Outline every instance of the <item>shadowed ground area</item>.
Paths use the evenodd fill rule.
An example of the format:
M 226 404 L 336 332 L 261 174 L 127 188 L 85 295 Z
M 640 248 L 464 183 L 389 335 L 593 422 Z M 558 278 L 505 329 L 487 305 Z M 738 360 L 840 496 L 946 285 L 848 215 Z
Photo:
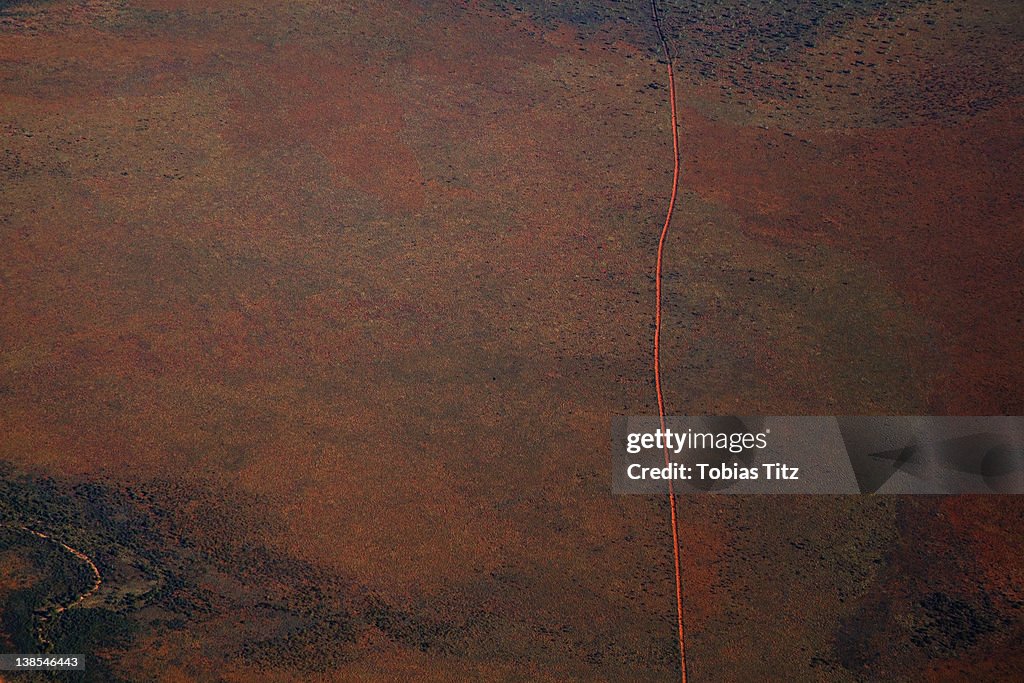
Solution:
M 679 680 L 668 501 L 610 495 L 609 420 L 614 415 L 657 414 L 651 367 L 655 250 L 673 174 L 666 79 L 648 2 L 192 2 L 188 0 L 0 1 L 0 646 L 12 653 L 42 635 L 58 651 L 95 653 L 94 680 Z M 668 411 L 675 414 L 1020 414 L 1024 406 L 1021 63 L 1024 8 L 1014 1 L 706 2 L 660 2 L 678 78 L 683 170 L 680 199 L 666 251 L 662 365 Z M 679 502 L 691 680 L 1009 679 L 1021 674 L 1024 505 L 1012 498 L 744 498 L 705 496 Z M 27 526 L 89 554 L 104 576 L 97 594 L 54 618 L 38 616 L 91 579 L 87 568 L 18 527 Z

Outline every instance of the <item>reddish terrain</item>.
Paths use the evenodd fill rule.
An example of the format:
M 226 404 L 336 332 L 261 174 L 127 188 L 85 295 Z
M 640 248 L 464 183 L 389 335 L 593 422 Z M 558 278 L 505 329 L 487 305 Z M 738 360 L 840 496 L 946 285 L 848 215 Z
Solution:
M 89 555 L 104 576 L 100 591 L 45 626 L 55 646 L 95 654 L 94 680 L 525 679 L 679 680 L 668 501 L 610 495 L 608 428 L 612 415 L 658 412 L 651 362 L 655 257 L 673 172 L 666 71 L 646 2 L 203 3 L 175 0 L 0 2 L 0 522 L 0 645 L 32 647 L 33 612 L 87 591 L 92 575 L 57 547 L 13 532 L 23 524 Z M 660 3 L 676 61 L 682 168 L 680 198 L 664 248 L 662 362 L 666 409 L 674 414 L 1020 414 L 1024 403 L 1022 360 L 1022 10 L 1016 2 L 746 2 Z M 1011 498 L 704 498 L 678 501 L 690 680 L 809 679 L 1015 678 L 1021 670 L 1024 505 Z

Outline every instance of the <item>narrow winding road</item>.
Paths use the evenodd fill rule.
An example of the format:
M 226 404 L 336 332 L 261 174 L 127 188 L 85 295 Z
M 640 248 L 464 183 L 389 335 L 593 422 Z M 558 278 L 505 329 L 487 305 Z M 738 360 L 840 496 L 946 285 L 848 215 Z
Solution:
M 677 107 L 672 52 L 663 30 L 657 0 L 651 0 L 652 17 L 666 60 L 668 78 L 673 148 L 673 179 L 670 197 L 658 245 L 655 275 L 656 290 L 655 323 L 653 346 L 653 367 L 661 430 L 665 429 L 666 410 L 661 375 L 660 355 L 662 322 L 662 282 L 664 251 L 677 198 L 680 173 L 680 160 Z M 677 503 L 672 480 L 668 482 L 675 579 L 677 622 L 681 677 L 683 683 L 687 681 L 682 594 L 682 583 Z M 667 446 L 664 452 L 666 466 L 670 464 Z
M 21 525 L 21 529 L 41 539 L 46 540 L 59 546 L 87 565 L 91 569 L 94 578 L 92 586 L 73 601 L 65 605 L 58 605 L 55 609 L 55 614 L 59 614 L 66 610 L 79 604 L 96 593 L 99 589 L 102 583 L 102 579 L 100 571 L 94 561 L 86 554 L 44 533 L 43 533 Z
M 19 524 L 17 528 L 38 538 L 58 546 L 88 566 L 93 574 L 92 586 L 72 601 L 64 605 L 59 604 L 53 608 L 53 615 L 56 616 L 80 604 L 85 600 L 96 594 L 102 584 L 102 576 L 95 562 L 85 553 L 47 534 Z M 43 624 L 46 620 L 45 616 L 38 626 L 36 636 L 41 645 L 45 648 L 51 647 L 53 643 L 43 635 Z

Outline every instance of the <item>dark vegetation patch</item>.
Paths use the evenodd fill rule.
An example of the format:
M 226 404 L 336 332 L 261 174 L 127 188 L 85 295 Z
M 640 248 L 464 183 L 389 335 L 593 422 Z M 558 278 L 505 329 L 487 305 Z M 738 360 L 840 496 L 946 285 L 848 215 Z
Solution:
M 44 0 L 0 0 L 0 13 L 10 9 L 22 6 L 28 6 L 44 4 L 49 4 Z
M 958 662 L 965 671 L 976 662 L 1002 658 L 1009 662 L 1021 635 L 1020 603 L 1012 596 L 986 584 L 983 578 L 984 568 L 967 557 L 951 558 L 957 539 L 934 512 L 934 500 L 916 500 L 899 505 L 900 539 L 887 554 L 884 566 L 858 601 L 856 610 L 840 622 L 834 645 L 834 663 L 858 677 L 871 680 L 893 676 L 895 672 L 915 672 L 950 661 Z
M 925 649 L 929 658 L 951 657 L 976 644 L 979 638 L 995 630 L 997 622 L 987 595 L 982 595 L 979 604 L 973 605 L 966 601 L 952 597 L 943 593 L 937 592 L 925 597 L 919 601 L 918 623 L 913 629 L 910 640 L 915 646 Z
M 0 594 L 0 628 L 6 637 L 4 652 L 21 653 L 93 653 L 103 649 L 125 647 L 131 643 L 135 627 L 124 614 L 108 609 L 82 607 L 66 611 L 58 616 L 53 611 L 55 607 L 69 604 L 92 586 L 93 573 L 81 562 L 55 544 L 16 527 L 0 527 L 0 551 L 13 552 L 24 558 L 33 569 L 33 580 L 31 584 Z M 90 656 L 85 672 L 56 672 L 10 673 L 11 680 L 82 681 L 115 681 L 120 680 L 106 662 Z
M 770 0 L 659 0 L 660 15 L 682 80 L 716 85 L 723 104 L 744 107 L 759 106 L 767 110 L 766 117 L 780 124 L 883 125 L 928 121 L 955 122 L 992 109 L 1022 94 L 1020 79 L 1013 74 L 1021 54 L 1020 13 L 1012 4 L 995 2 L 973 5 L 945 0 L 795 0 L 787 3 Z M 520 12 L 542 27 L 570 26 L 582 41 L 612 51 L 620 41 L 645 49 L 654 60 L 662 58 L 648 3 L 518 0 L 495 0 L 493 4 L 504 13 Z
M 258 667 L 289 668 L 309 673 L 330 670 L 359 657 L 355 641 L 370 628 L 400 646 L 426 652 L 452 652 L 459 648 L 458 628 L 396 604 L 345 579 L 268 548 L 253 539 L 239 510 L 256 509 L 256 500 L 240 501 L 237 493 L 171 482 L 128 487 L 111 483 L 67 483 L 50 478 L 20 475 L 5 465 L 0 470 L 0 551 L 22 546 L 40 569 L 41 582 L 9 594 L 3 607 L 2 628 L 19 651 L 40 650 L 39 633 L 52 643 L 51 651 L 94 653 L 128 648 L 138 624 L 144 619 L 150 629 L 165 634 L 184 629 L 216 629 L 215 616 L 235 613 L 250 626 L 242 633 L 223 637 L 222 664 L 238 658 Z M 98 594 L 87 602 L 45 620 L 41 614 L 51 607 L 70 603 L 92 583 L 89 568 L 57 545 L 19 529 L 23 526 L 47 534 L 87 553 L 98 565 L 104 582 Z M 196 514 L 203 516 L 204 533 L 193 533 Z
M 659 0 L 664 7 L 665 22 L 674 44 L 675 56 L 683 62 L 698 65 L 702 75 L 713 78 L 739 75 L 753 64 L 765 64 L 783 59 L 795 51 L 813 48 L 826 38 L 840 33 L 855 20 L 872 15 L 889 22 L 908 10 L 921 4 L 922 0 L 802 0 L 783 2 L 768 0 L 706 0 L 695 2 L 675 0 Z

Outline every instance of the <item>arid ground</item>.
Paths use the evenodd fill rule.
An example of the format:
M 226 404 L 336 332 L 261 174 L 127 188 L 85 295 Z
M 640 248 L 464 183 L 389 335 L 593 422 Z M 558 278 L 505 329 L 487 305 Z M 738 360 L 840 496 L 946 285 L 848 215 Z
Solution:
M 647 1 L 560 1 L 0 0 L 0 650 L 88 653 L 88 671 L 73 681 L 679 680 L 671 541 L 666 499 L 610 495 L 610 417 L 657 413 L 651 363 L 655 250 L 673 176 L 666 68 Z M 1021 414 L 1024 410 L 1024 6 L 1017 0 L 659 0 L 677 77 L 683 175 L 666 252 L 662 364 L 671 414 Z M 1008 497 L 707 497 L 679 500 L 688 666 L 691 681 L 806 680 L 1020 680 L 1024 667 L 1024 501 Z M 92 585 L 93 575 L 62 543 L 93 558 L 103 579 L 98 591 L 56 615 Z

